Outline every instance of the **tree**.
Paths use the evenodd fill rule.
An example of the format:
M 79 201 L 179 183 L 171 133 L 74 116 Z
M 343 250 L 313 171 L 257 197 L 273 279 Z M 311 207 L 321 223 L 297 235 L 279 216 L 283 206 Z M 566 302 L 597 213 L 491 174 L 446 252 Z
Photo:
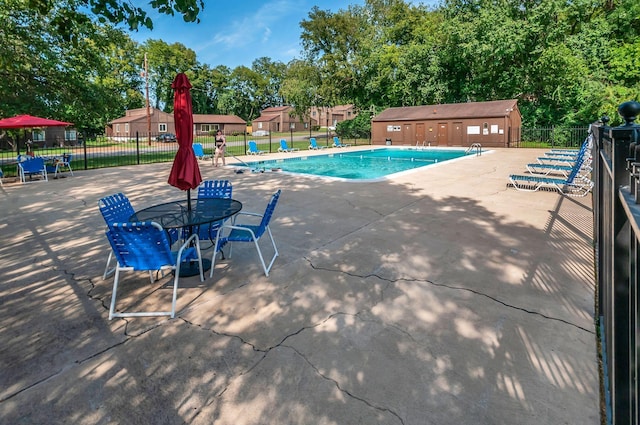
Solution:
M 77 40 L 83 27 L 95 16 L 101 24 L 118 24 L 125 23 L 130 30 L 136 30 L 141 26 L 153 29 L 153 22 L 147 15 L 147 11 L 140 7 L 134 6 L 130 1 L 116 0 L 28 0 L 27 4 L 29 9 L 36 12 L 43 17 L 49 17 L 54 32 L 66 40 Z M 204 7 L 204 0 L 154 0 L 149 3 L 152 9 L 164 14 L 172 15 L 181 14 L 185 22 L 199 22 L 198 14 Z
M 309 109 L 313 106 L 325 106 L 320 96 L 320 76 L 317 67 L 305 60 L 295 60 L 288 64 L 287 72 L 280 91 L 286 102 L 293 107 L 296 116 L 307 117 Z
M 139 78 L 134 64 L 135 44 L 123 33 L 110 27 L 97 25 L 87 22 L 77 28 L 77 43 L 69 44 L 55 31 L 50 20 L 27 8 L 21 0 L 7 0 L 0 5 L 0 17 L 4 25 L 0 29 L 0 115 L 5 116 L 26 113 L 59 119 L 72 122 L 82 131 L 92 134 L 103 130 L 106 122 L 110 119 L 121 115 L 128 104 L 139 103 Z
M 171 84 L 176 75 L 181 72 L 186 72 L 195 69 L 197 63 L 195 52 L 180 43 L 169 44 L 161 40 L 156 40 L 148 39 L 141 47 L 139 55 L 139 60 L 141 64 L 144 62 L 144 53 L 147 53 L 150 90 L 150 96 L 156 108 L 168 112 L 172 112 L 173 108 L 173 100 L 174 94 Z

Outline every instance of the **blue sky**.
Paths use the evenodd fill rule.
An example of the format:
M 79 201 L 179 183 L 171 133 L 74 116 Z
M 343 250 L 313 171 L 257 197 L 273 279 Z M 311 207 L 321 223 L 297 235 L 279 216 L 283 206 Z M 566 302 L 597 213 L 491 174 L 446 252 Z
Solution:
M 255 59 L 265 56 L 275 61 L 286 63 L 300 55 L 300 22 L 304 19 L 308 19 L 308 14 L 315 4 L 321 9 L 336 12 L 341 9 L 346 10 L 349 5 L 363 5 L 365 0 L 338 1 L 328 0 L 244 0 L 205 1 L 205 8 L 200 15 L 201 23 L 186 23 L 178 16 L 161 15 L 145 6 L 154 23 L 154 30 L 141 29 L 137 32 L 129 32 L 132 39 L 141 43 L 149 39 L 159 39 L 171 44 L 178 42 L 195 51 L 199 62 L 207 64 L 212 67 L 224 65 L 232 69 L 241 65 L 250 66 Z M 409 1 L 415 4 L 434 4 L 435 0 Z

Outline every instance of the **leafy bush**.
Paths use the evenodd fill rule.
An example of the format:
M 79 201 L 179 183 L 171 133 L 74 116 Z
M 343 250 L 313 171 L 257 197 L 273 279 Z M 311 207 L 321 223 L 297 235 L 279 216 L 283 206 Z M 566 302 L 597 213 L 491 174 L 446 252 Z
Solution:
M 369 138 L 371 133 L 371 123 L 369 114 L 365 113 L 361 113 L 351 120 L 347 120 L 337 123 L 336 132 L 340 137 L 347 138 Z

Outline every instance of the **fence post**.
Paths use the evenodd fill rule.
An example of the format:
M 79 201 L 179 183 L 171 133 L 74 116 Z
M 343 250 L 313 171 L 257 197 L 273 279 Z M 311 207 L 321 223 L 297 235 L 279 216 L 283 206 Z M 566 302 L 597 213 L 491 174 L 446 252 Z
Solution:
M 594 153 L 594 175 L 595 179 L 594 204 L 594 234 L 598 261 L 597 266 L 598 307 L 603 355 L 607 422 L 613 425 L 630 424 L 638 425 L 638 366 L 640 350 L 638 343 L 639 308 L 638 283 L 640 279 L 640 270 L 637 265 L 640 258 L 640 210 L 637 206 L 636 193 L 631 192 L 632 180 L 639 177 L 635 171 L 640 154 L 637 149 L 640 127 L 632 123 L 640 112 L 640 102 L 624 102 L 617 110 L 626 123 L 620 127 L 592 126 L 594 133 L 598 131 Z
M 140 165 L 140 152 L 139 137 L 139 133 L 140 132 L 136 131 L 136 154 L 137 162 L 136 160 L 137 165 Z

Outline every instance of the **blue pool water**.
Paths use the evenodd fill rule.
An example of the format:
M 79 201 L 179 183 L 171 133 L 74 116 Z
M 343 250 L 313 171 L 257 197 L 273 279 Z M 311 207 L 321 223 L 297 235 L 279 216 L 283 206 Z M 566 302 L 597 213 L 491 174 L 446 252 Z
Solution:
M 339 178 L 353 180 L 375 180 L 394 174 L 470 155 L 475 155 L 475 153 L 467 153 L 463 150 L 445 149 L 409 149 L 383 148 L 379 149 L 352 151 L 336 151 L 323 155 L 308 156 L 303 152 L 295 157 L 283 159 L 254 161 L 246 164 L 254 171 L 270 171 L 275 169 L 287 172 Z

